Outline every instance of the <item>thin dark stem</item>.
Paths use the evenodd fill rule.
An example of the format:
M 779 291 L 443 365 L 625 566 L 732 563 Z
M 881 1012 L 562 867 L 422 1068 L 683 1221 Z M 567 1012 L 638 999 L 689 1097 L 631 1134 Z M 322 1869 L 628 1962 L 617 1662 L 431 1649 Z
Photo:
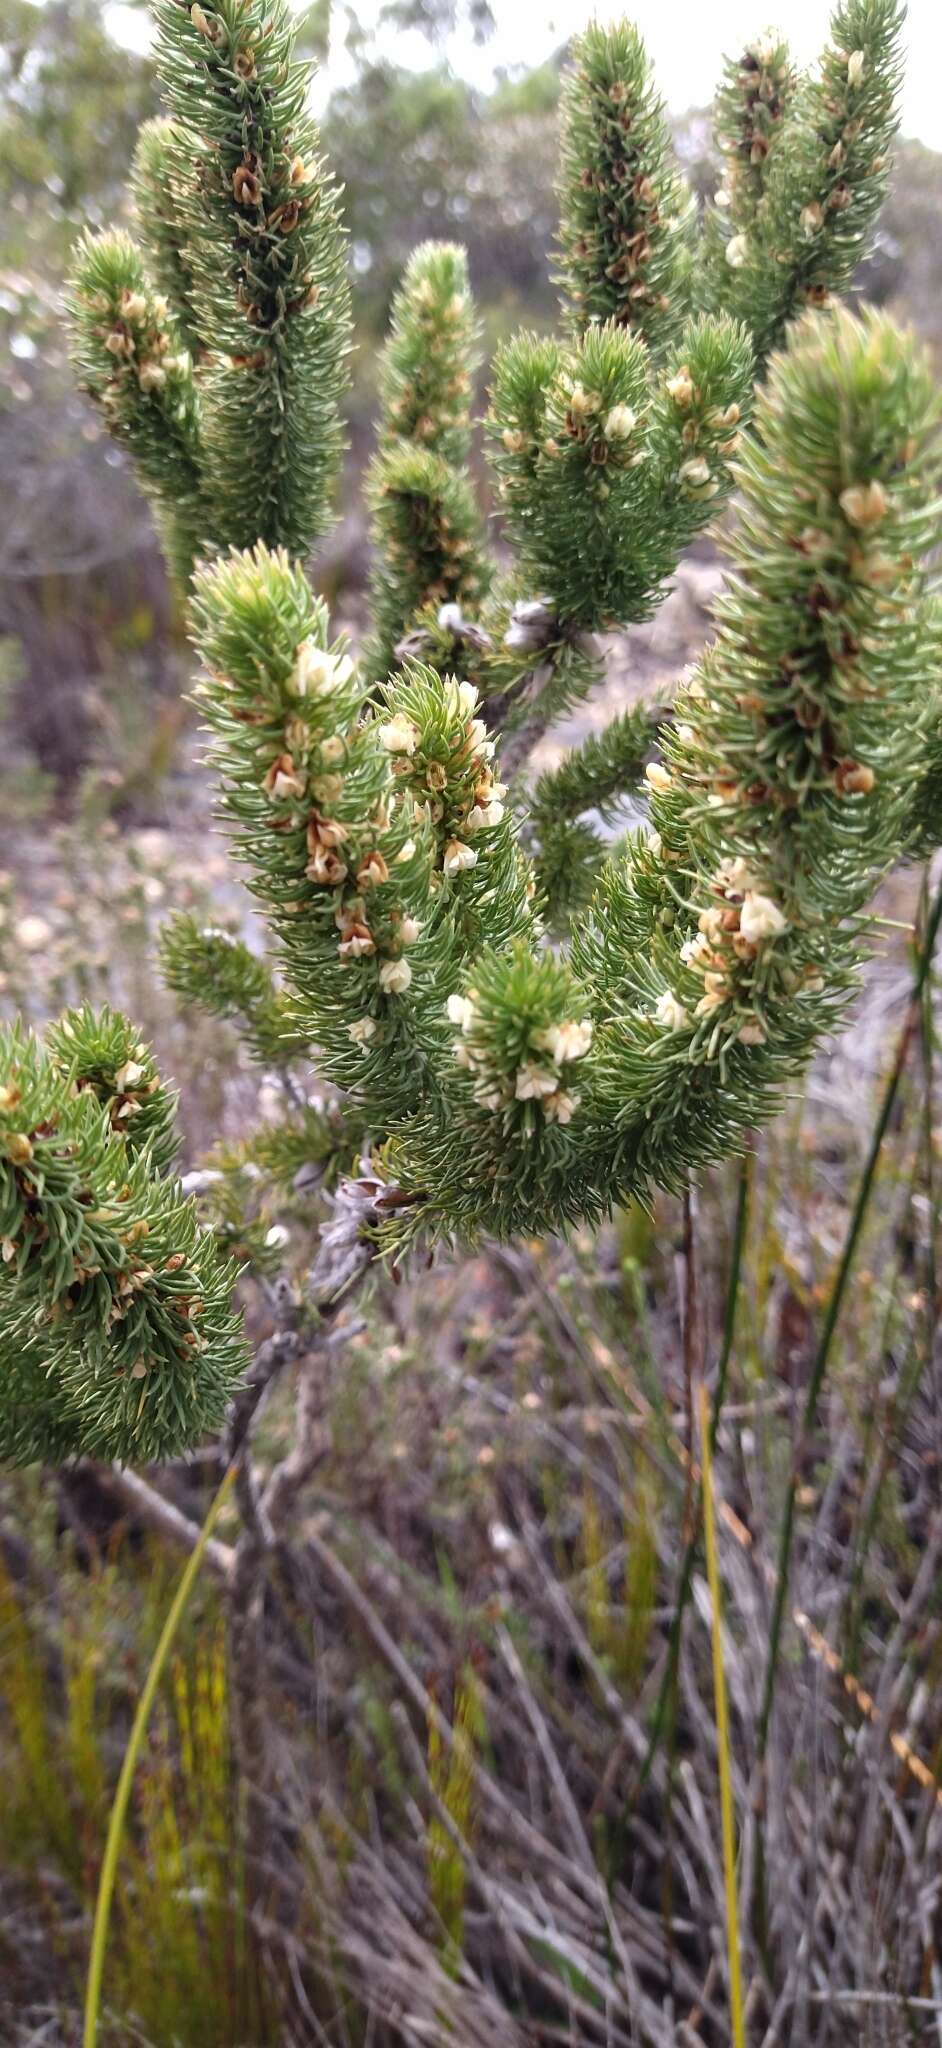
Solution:
M 854 1258 L 866 1215 L 883 1145 L 910 1047 L 920 1020 L 923 997 L 942 914 L 942 888 L 940 884 L 925 927 L 906 1018 L 874 1128 L 809 1381 L 800 1433 L 792 1466 L 780 1536 L 772 1614 L 757 1737 L 757 1756 L 760 1767 L 766 1757 L 789 1581 L 797 1495 L 804 1456 L 811 1433 Z
M 933 1006 L 933 980 L 931 970 L 925 977 L 920 1008 L 920 1039 L 924 1078 L 922 1138 L 923 1168 L 928 1215 L 925 1275 L 924 1359 L 928 1374 L 934 1429 L 937 1485 L 942 1462 L 942 1415 L 936 1356 L 937 1325 L 939 1308 L 937 1240 L 938 1219 L 937 1190 L 934 1159 L 935 1094 L 935 1026 Z M 920 933 L 924 932 L 929 905 L 927 873 L 920 900 Z
M 750 1148 L 741 1160 L 730 1268 L 725 1300 L 723 1334 L 711 1409 L 710 1436 L 711 1450 L 715 1448 L 726 1392 L 735 1336 L 751 1196 L 753 1156 Z M 666 1667 L 654 1711 L 648 1747 L 641 1767 L 639 1786 L 646 1782 L 669 1719 L 672 1702 L 675 1697 L 684 1619 L 691 1588 L 700 1532 L 700 1512 L 698 1508 L 695 1525 L 689 1535 L 681 1565 Z

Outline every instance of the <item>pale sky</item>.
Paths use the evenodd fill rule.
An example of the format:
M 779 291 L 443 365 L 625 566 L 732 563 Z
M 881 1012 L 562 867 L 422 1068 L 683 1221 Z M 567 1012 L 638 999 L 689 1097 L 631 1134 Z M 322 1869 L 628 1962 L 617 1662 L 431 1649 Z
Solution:
M 491 0 L 498 28 L 485 45 L 475 46 L 466 33 L 454 35 L 436 56 L 445 55 L 457 73 L 486 88 L 498 68 L 536 66 L 592 17 L 607 20 L 627 14 L 638 24 L 655 66 L 660 88 L 673 112 L 710 100 L 723 54 L 736 51 L 749 36 L 776 24 L 775 0 L 669 0 L 589 0 L 553 0 L 545 9 L 517 0 Z M 942 151 L 942 0 L 910 0 L 905 36 L 907 60 L 901 132 Z M 778 0 L 790 45 L 798 62 L 811 62 L 827 36 L 829 0 Z M 422 68 L 438 59 L 419 34 L 393 36 L 383 33 L 381 52 L 409 67 Z M 327 73 L 319 82 L 319 101 L 333 85 L 349 82 L 353 71 L 343 46 L 343 5 L 333 7 L 336 24 Z M 139 42 L 144 23 L 136 9 L 117 4 L 107 7 L 108 19 L 119 39 Z M 357 0 L 357 17 L 365 26 L 380 13 L 380 0 Z

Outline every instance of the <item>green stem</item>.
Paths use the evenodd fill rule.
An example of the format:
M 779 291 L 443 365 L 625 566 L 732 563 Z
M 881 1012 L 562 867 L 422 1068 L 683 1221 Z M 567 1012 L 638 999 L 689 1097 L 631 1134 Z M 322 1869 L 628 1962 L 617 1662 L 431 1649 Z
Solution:
M 725 1302 L 723 1334 L 710 1420 L 710 1448 L 715 1448 L 726 1392 L 735 1334 L 749 1213 L 753 1156 L 750 1149 L 741 1160 L 730 1270 Z M 700 1516 L 698 1511 L 695 1526 L 686 1546 L 681 1566 L 666 1668 L 655 1706 L 648 1746 L 641 1768 L 639 1787 L 646 1782 L 665 1730 L 672 1701 L 675 1697 L 684 1616 L 690 1593 L 698 1545 Z
M 230 1465 L 211 1503 L 169 1609 L 138 1702 L 109 1817 L 107 1836 L 100 1874 L 86 1988 L 83 2048 L 96 2048 L 103 1967 L 117 1866 L 134 1774 L 159 1682 L 216 1521 L 233 1483 L 236 1467 Z
M 940 884 L 927 921 L 916 969 L 908 1012 L 874 1129 L 809 1381 L 798 1444 L 792 1465 L 780 1537 L 773 1607 L 757 1739 L 757 1755 L 760 1767 L 766 1755 L 788 1589 L 797 1495 L 803 1455 L 814 1421 L 833 1341 L 876 1174 L 882 1147 L 891 1117 L 910 1045 L 920 1018 L 923 993 L 928 978 L 942 914 L 942 888 Z
M 698 1391 L 701 1449 L 704 1541 L 711 1608 L 711 1630 L 719 1778 L 731 2028 L 733 2048 L 745 2048 L 744 2016 L 736 1883 L 736 1854 L 728 1712 L 722 1644 L 722 1611 L 712 1485 L 712 1428 L 708 1421 L 706 1390 L 701 1381 Z

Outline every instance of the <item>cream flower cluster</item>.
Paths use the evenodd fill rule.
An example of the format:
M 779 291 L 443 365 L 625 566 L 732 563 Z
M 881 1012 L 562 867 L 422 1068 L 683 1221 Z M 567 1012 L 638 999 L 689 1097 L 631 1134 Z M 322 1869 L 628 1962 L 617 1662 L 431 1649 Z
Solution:
M 643 448 L 632 446 L 639 424 L 639 415 L 627 402 L 617 401 L 606 409 L 600 393 L 587 389 L 581 380 L 563 372 L 558 381 L 557 402 L 561 419 L 560 431 L 577 444 L 592 444 L 592 461 L 603 464 L 610 460 L 621 466 L 638 467 L 645 459 Z M 528 445 L 526 436 L 517 429 L 504 432 L 504 444 L 510 453 L 522 453 Z M 551 435 L 542 442 L 542 454 L 551 458 L 560 456 L 561 443 Z
M 171 354 L 169 333 L 167 329 L 168 305 L 164 298 L 126 289 L 121 292 L 116 308 L 110 308 L 111 323 L 104 337 L 105 350 L 123 367 L 134 374 L 140 390 L 146 395 L 155 395 L 163 391 L 169 378 L 186 373 L 191 368 L 188 353 Z
M 391 844 L 389 835 L 399 798 L 391 789 L 374 802 L 368 816 L 354 822 L 335 815 L 345 782 L 343 765 L 361 742 L 349 693 L 355 674 L 353 659 L 342 649 L 330 651 L 311 635 L 298 646 L 285 692 L 298 709 L 286 718 L 283 749 L 270 761 L 260 784 L 273 807 L 293 807 L 272 822 L 276 830 L 304 826 L 306 845 L 305 879 L 334 893 L 338 957 L 344 967 L 375 959 L 377 986 L 385 996 L 403 996 L 412 984 L 413 970 L 404 953 L 420 938 L 424 922 L 383 897 L 381 911 L 375 913 L 376 891 L 390 882 L 392 868 L 410 861 L 417 851 L 414 837 Z M 341 730 L 320 734 L 315 704 L 346 695 L 346 703 L 339 706 Z M 376 1028 L 374 1019 L 365 1016 L 347 1027 L 354 1042 L 365 1049 Z
M 486 1048 L 477 1039 L 478 1013 L 473 990 L 466 995 L 451 995 L 447 1007 L 448 1018 L 461 1032 L 454 1044 L 455 1060 L 474 1075 L 474 1099 L 483 1107 L 496 1112 L 514 1103 L 536 1102 L 547 1121 L 568 1125 L 581 1100 L 566 1084 L 570 1076 L 563 1071 L 586 1055 L 592 1043 L 592 1023 L 588 1020 L 566 1020 L 530 1034 L 533 1057 L 526 1058 L 513 1074 L 495 1074 Z
M 762 950 L 788 931 L 788 921 L 779 903 L 767 891 L 742 857 L 723 859 L 712 882 L 713 901 L 699 913 L 697 932 L 681 944 L 680 957 L 684 965 L 703 980 L 703 993 L 693 1008 L 693 1019 L 682 1001 L 671 989 L 660 995 L 653 1013 L 656 1022 L 668 1031 L 684 1030 L 693 1020 L 711 1017 L 745 991 L 740 970 L 754 963 Z M 758 1017 L 747 1017 L 736 1034 L 742 1044 L 763 1043 L 765 1032 Z
M 441 866 L 446 877 L 453 879 L 477 866 L 479 854 L 469 840 L 485 829 L 499 825 L 504 820 L 506 787 L 494 779 L 490 766 L 496 743 L 489 737 L 484 720 L 478 715 L 479 691 L 468 680 L 444 679 L 444 709 L 457 728 L 453 762 L 447 764 L 436 758 L 424 759 L 420 729 L 405 712 L 399 711 L 378 727 L 380 742 L 393 759 L 394 772 L 411 780 L 414 819 L 446 827 L 441 853 Z

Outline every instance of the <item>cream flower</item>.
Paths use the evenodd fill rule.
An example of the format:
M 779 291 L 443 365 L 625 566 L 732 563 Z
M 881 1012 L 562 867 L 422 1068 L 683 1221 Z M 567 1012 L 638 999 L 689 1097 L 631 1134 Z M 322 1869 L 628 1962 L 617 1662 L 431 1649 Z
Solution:
M 517 1101 L 523 1101 L 539 1098 L 556 1093 L 558 1088 L 558 1078 L 555 1073 L 531 1061 L 526 1061 L 517 1072 L 514 1091 Z
M 849 522 L 863 530 L 878 525 L 885 516 L 888 503 L 885 488 L 875 479 L 868 483 L 850 487 L 840 494 L 839 502 Z
M 485 759 L 491 759 L 495 751 L 495 742 L 489 738 L 485 722 L 480 718 L 475 717 L 470 723 L 468 729 L 468 738 L 475 751 Z
M 379 727 L 379 737 L 382 745 L 390 754 L 402 754 L 412 757 L 415 753 L 419 738 L 418 728 L 403 713 L 396 713 L 392 719 Z
M 676 374 L 667 380 L 665 388 L 668 396 L 682 409 L 687 409 L 693 400 L 694 388 L 688 367 L 684 364 Z
M 688 1014 L 684 1006 L 671 990 L 665 990 L 658 998 L 655 1008 L 654 1015 L 657 1022 L 672 1032 L 682 1030 L 688 1023 Z
M 412 980 L 412 969 L 409 963 L 402 959 L 386 961 L 380 968 L 378 977 L 381 988 L 388 994 L 403 994 L 409 987 Z
M 305 785 L 305 778 L 297 773 L 291 756 L 286 754 L 276 758 L 263 778 L 262 787 L 273 802 L 285 801 L 304 795 Z
M 593 1030 L 591 1020 L 566 1020 L 558 1025 L 554 1025 L 535 1035 L 535 1041 L 540 1048 L 549 1052 L 557 1066 L 584 1057 L 591 1045 Z
M 474 1018 L 474 1005 L 469 997 L 454 993 L 448 997 L 446 1008 L 449 1020 L 460 1028 L 465 1034 L 471 1029 Z
M 300 697 L 324 697 L 345 685 L 353 676 L 353 661 L 347 654 L 333 655 L 309 639 L 299 645 L 290 684 L 293 693 Z
M 647 763 L 645 770 L 645 779 L 651 789 L 657 793 L 664 794 L 672 787 L 672 778 L 666 767 L 660 762 Z
M 741 1027 L 737 1035 L 739 1043 L 749 1046 L 755 1046 L 765 1043 L 767 1034 L 762 1024 L 756 1017 L 746 1021 Z
M 369 1017 L 365 1017 L 354 1021 L 348 1025 L 348 1034 L 353 1042 L 363 1049 L 374 1036 L 377 1028 L 375 1020 Z
M 369 956 L 375 949 L 373 938 L 367 931 L 353 931 L 339 946 L 339 953 L 342 960 L 356 959 Z
M 749 246 L 747 237 L 741 234 L 732 237 L 726 244 L 725 260 L 732 269 L 743 267 L 749 256 Z
M 787 921 L 779 906 L 772 898 L 755 890 L 748 890 L 745 895 L 740 914 L 740 930 L 743 937 L 751 943 L 758 943 L 765 939 L 777 937 L 787 929 Z
M 680 946 L 680 958 L 685 965 L 695 968 L 712 956 L 713 948 L 712 942 L 707 935 L 701 933 L 688 939 Z
M 557 1090 L 554 1094 L 545 1098 L 542 1105 L 546 1120 L 558 1122 L 562 1126 L 570 1123 L 581 1098 L 563 1090 Z
M 630 406 L 622 402 L 612 407 L 604 421 L 604 435 L 609 440 L 627 440 L 631 435 L 637 423 L 637 416 Z
M 755 879 L 745 859 L 738 856 L 724 858 L 720 863 L 716 878 L 718 886 L 727 894 L 743 894 L 756 888 Z
M 695 1010 L 695 1016 L 700 1017 L 708 1016 L 724 1005 L 727 998 L 727 991 L 724 984 L 713 988 L 707 988 L 703 996 L 698 1003 Z
M 855 89 L 859 87 L 863 79 L 866 61 L 864 50 L 857 49 L 848 55 L 847 64 L 848 84 Z
M 477 865 L 478 855 L 476 851 L 463 842 L 454 839 L 447 842 L 444 850 L 443 863 L 444 873 L 451 878 Z
M 711 905 L 700 912 L 698 919 L 698 930 L 713 943 L 719 942 L 724 930 L 723 918 L 725 914 L 719 905 Z
M 505 806 L 498 800 L 494 799 L 485 804 L 475 804 L 465 821 L 465 829 L 471 832 L 500 824 L 505 816 Z
M 577 418 L 585 417 L 598 410 L 599 401 L 598 395 L 594 393 L 587 393 L 582 384 L 578 382 L 573 385 L 570 397 L 570 409 L 573 415 Z
M 423 928 L 423 921 L 408 915 L 402 918 L 399 927 L 399 935 L 403 944 L 409 946 L 415 943 L 419 937 Z
M 123 1066 L 116 1071 L 114 1078 L 115 1089 L 120 1093 L 125 1093 L 133 1090 L 144 1077 L 145 1069 L 140 1063 L 134 1060 L 128 1060 Z
M 408 838 L 404 843 L 397 855 L 395 857 L 396 864 L 402 864 L 412 859 L 416 851 L 416 843 L 414 839 Z
M 152 360 L 145 360 L 140 364 L 138 372 L 138 379 L 141 390 L 147 393 L 159 392 L 166 384 L 166 370 L 162 365 Z
M 445 689 L 446 701 L 449 709 L 455 712 L 464 719 L 472 718 L 477 709 L 479 701 L 479 691 L 470 681 L 451 678 L 446 683 Z

